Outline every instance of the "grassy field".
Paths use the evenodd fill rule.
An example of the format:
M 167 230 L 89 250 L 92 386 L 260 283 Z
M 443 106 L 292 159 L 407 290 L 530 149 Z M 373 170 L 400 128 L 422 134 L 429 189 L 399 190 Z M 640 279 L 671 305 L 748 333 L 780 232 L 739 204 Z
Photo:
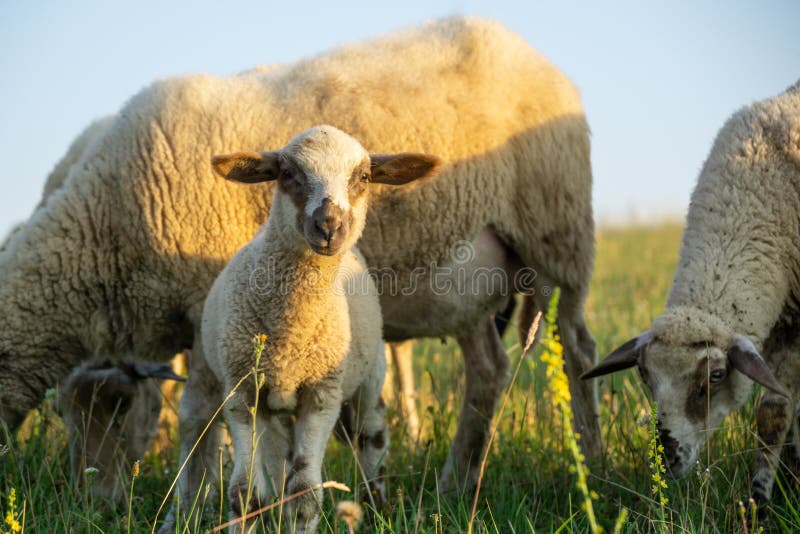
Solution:
M 756 443 L 751 405 L 728 419 L 725 426 L 716 433 L 695 472 L 680 480 L 667 479 L 662 497 L 651 492 L 653 471 L 648 454 L 653 433 L 649 425 L 636 423 L 652 409 L 636 374 L 628 372 L 600 381 L 603 439 L 606 451 L 604 461 L 589 466 L 588 486 L 597 496 L 591 507 L 605 531 L 613 531 L 620 513 L 628 514 L 620 532 L 744 532 L 739 501 L 747 502 L 752 451 Z M 489 454 L 474 532 L 588 532 L 589 526 L 560 412 L 553 405 L 553 391 L 545 377 L 538 346 L 527 355 L 499 423 L 499 431 Z M 0 451 L 0 511 L 5 519 L 9 513 L 29 532 L 148 532 L 175 473 L 177 456 L 174 446 L 148 455 L 135 482 L 130 506 L 116 512 L 71 485 L 63 428 L 48 401 L 29 421 L 26 435 Z M 410 441 L 399 424 L 394 426 L 388 467 L 390 502 L 375 530 L 386 532 L 466 532 L 473 498 L 438 493 L 436 481 L 455 427 L 462 390 L 460 379 L 462 362 L 454 341 L 430 340 L 416 344 L 415 357 L 423 431 L 420 440 Z M 676 224 L 654 227 L 605 230 L 599 234 L 597 263 L 586 313 L 602 355 L 649 326 L 652 319 L 662 310 L 676 261 L 681 229 Z M 356 487 L 360 484 L 351 449 L 331 443 L 323 477 Z M 767 530 L 794 532 L 800 530 L 800 514 L 794 507 L 798 497 L 790 485 L 770 509 Z M 319 532 L 347 532 L 344 523 L 336 523 L 331 512 L 334 501 L 359 498 L 330 489 Z M 514 368 L 522 353 L 514 331 L 505 337 Z M 0 524 L 0 531 L 11 531 L 11 521 Z M 14 490 L 17 501 L 12 505 L 8 496 Z M 219 503 L 208 503 L 216 511 Z

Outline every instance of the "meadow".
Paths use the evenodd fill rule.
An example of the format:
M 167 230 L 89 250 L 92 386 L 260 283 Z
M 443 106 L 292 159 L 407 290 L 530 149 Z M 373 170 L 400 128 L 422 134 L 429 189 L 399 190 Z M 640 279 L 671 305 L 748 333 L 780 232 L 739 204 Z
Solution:
M 750 468 L 756 441 L 752 403 L 733 416 L 714 434 L 696 469 L 682 480 L 662 478 L 650 454 L 654 446 L 652 425 L 646 421 L 652 407 L 636 373 L 626 372 L 600 380 L 601 422 L 605 454 L 603 460 L 586 466 L 592 513 L 605 532 L 753 532 L 759 530 L 796 533 L 800 528 L 796 489 L 791 475 L 784 478 L 762 525 L 752 525 L 753 509 L 748 505 Z M 487 459 L 475 517 L 471 526 L 473 532 L 591 532 L 590 515 L 579 483 L 563 412 L 557 408 L 558 389 L 546 375 L 546 366 L 541 362 L 542 344 L 537 344 L 525 355 L 503 411 L 497 417 L 498 430 Z M 127 507 L 116 511 L 72 484 L 63 426 L 52 408 L 52 394 L 40 409 L 31 415 L 22 431 L 0 451 L 0 532 L 150 532 L 158 510 L 177 471 L 177 453 L 172 436 L 143 460 Z M 422 430 L 420 438 L 411 439 L 397 421 L 392 426 L 391 449 L 387 464 L 390 503 L 377 515 L 374 525 L 361 526 L 361 531 L 404 533 L 466 532 L 470 527 L 473 496 L 440 493 L 436 483 L 455 429 L 462 393 L 462 361 L 452 340 L 425 340 L 415 344 L 415 365 Z M 652 319 L 662 311 L 677 258 L 681 229 L 679 223 L 663 225 L 604 229 L 599 232 L 596 267 L 586 310 L 587 320 L 602 356 L 649 326 Z M 361 480 L 351 448 L 331 441 L 323 477 L 357 489 Z M 348 532 L 346 525 L 333 517 L 333 503 L 343 500 L 360 500 L 361 496 L 328 489 L 319 532 Z M 510 328 L 504 338 L 514 369 L 523 355 L 515 328 Z M 220 502 L 200 503 L 218 517 Z M 191 524 L 181 531 L 197 531 Z M 390 402 L 389 417 L 396 418 Z

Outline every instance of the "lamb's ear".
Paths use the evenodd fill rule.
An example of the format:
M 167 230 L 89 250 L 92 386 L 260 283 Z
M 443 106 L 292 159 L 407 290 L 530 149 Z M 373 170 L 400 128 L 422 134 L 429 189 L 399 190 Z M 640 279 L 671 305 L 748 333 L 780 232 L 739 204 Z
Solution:
M 593 368 L 581 375 L 581 379 L 588 379 L 612 373 L 632 367 L 637 364 L 642 349 L 653 340 L 652 334 L 649 330 L 630 340 L 615 350 L 601 362 Z
M 727 350 L 728 359 L 732 367 L 749 377 L 754 381 L 775 392 L 788 398 L 792 398 L 789 392 L 779 383 L 770 369 L 751 341 L 746 337 L 737 333 L 732 338 Z
M 211 161 L 214 171 L 220 176 L 228 180 L 244 183 L 257 183 L 274 180 L 278 177 L 280 152 L 275 151 L 261 153 L 255 152 L 243 152 L 225 155 L 213 156 Z
M 438 169 L 440 162 L 439 158 L 431 155 L 419 153 L 400 153 L 396 154 L 370 154 L 371 172 L 370 182 L 393 185 L 403 185 L 413 181 L 432 176 Z

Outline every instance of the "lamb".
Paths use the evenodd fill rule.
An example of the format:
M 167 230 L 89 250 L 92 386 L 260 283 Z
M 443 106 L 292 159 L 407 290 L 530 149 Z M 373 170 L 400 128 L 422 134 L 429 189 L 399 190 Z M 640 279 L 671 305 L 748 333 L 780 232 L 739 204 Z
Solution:
M 565 76 L 518 37 L 495 22 L 455 16 L 362 44 L 352 45 L 260 75 L 223 77 L 189 76 L 160 81 L 134 95 L 46 204 L 37 210 L 0 257 L 0 347 L 0 419 L 13 428 L 52 385 L 93 354 L 124 354 L 163 361 L 191 347 L 188 382 L 192 383 L 193 360 L 203 360 L 199 332 L 204 299 L 214 279 L 236 251 L 253 237 L 269 211 L 271 184 L 242 188 L 214 179 L 206 164 L 212 154 L 285 145 L 294 133 L 324 122 L 349 132 L 369 150 L 408 150 L 438 154 L 443 164 L 437 179 L 405 191 L 376 185 L 359 247 L 371 269 L 391 279 L 381 296 L 385 336 L 389 342 L 424 336 L 456 336 L 465 358 L 466 386 L 458 428 L 441 476 L 443 490 L 469 487 L 475 484 L 492 414 L 507 379 L 508 359 L 491 318 L 513 291 L 529 292 L 541 308 L 551 286 L 561 286 L 559 321 L 578 429 L 587 455 L 599 455 L 600 440 L 594 384 L 577 381 L 579 374 L 594 365 L 595 346 L 582 315 L 594 253 L 589 132 L 577 90 Z M 186 441 L 193 443 L 212 416 L 219 390 L 198 384 L 194 398 L 183 395 L 179 420 Z M 196 454 L 212 459 L 191 477 L 216 479 L 214 435 L 200 444 Z M 459 287 L 457 283 L 489 269 L 501 273 L 508 284 Z M 451 291 L 439 291 L 435 283 L 450 284 Z
M 709 433 L 749 398 L 753 381 L 765 387 L 757 409 L 758 438 L 762 448 L 756 458 L 752 494 L 761 503 L 769 500 L 780 455 L 800 397 L 800 367 L 798 330 L 800 293 L 800 227 L 800 81 L 781 95 L 748 106 L 734 114 L 720 130 L 693 192 L 678 265 L 665 312 L 653 321 L 652 328 L 619 348 L 583 377 L 589 378 L 638 365 L 642 378 L 651 390 L 659 410 L 659 431 L 669 469 L 677 476 L 683 475 L 695 464 Z
M 326 445 L 345 403 L 357 408 L 354 441 L 362 446 L 360 457 L 372 494 L 384 498 L 383 486 L 377 475 L 385 458 L 388 443 L 381 392 L 385 372 L 380 305 L 376 289 L 364 259 L 355 245 L 366 223 L 369 183 L 402 185 L 433 174 L 437 160 L 422 154 L 371 155 L 354 139 L 336 128 L 323 124 L 297 135 L 282 150 L 260 153 L 241 153 L 213 158 L 215 171 L 226 179 L 247 184 L 278 181 L 268 220 L 253 240 L 240 250 L 222 271 L 209 292 L 203 312 L 202 341 L 208 366 L 231 397 L 225 407 L 225 417 L 234 442 L 235 463 L 229 487 L 229 501 L 236 516 L 246 515 L 245 503 L 253 454 L 252 433 L 260 437 L 257 457 L 270 459 L 266 468 L 273 487 L 282 487 L 285 472 L 288 495 L 322 483 L 321 470 Z M 295 513 L 301 531 L 314 531 L 323 494 L 320 487 L 286 506 L 291 518 Z M 269 482 L 257 467 L 249 510 L 260 508 L 258 503 L 269 502 Z M 255 361 L 249 333 L 268 332 L 263 357 Z M 261 378 L 240 382 L 255 368 Z M 258 390 L 264 393 L 264 405 L 258 405 Z M 292 459 L 288 470 L 283 462 Z M 289 413 L 297 418 L 289 423 Z

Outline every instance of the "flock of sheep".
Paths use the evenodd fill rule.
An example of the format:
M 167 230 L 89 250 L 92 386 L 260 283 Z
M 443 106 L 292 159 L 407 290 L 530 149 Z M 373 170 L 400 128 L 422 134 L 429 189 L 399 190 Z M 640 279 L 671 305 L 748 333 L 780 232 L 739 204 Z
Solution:
M 205 480 L 218 481 L 219 423 L 207 428 L 221 407 L 236 453 L 228 491 L 231 515 L 238 518 L 281 493 L 302 491 L 321 482 L 322 455 L 332 431 L 357 445 L 373 497 L 381 500 L 388 439 L 381 392 L 386 366 L 383 344 L 424 336 L 455 336 L 465 360 L 466 388 L 457 430 L 441 475 L 441 489 L 469 489 L 475 484 L 492 417 L 510 365 L 493 318 L 517 292 L 523 294 L 527 315 L 546 307 L 550 287 L 561 287 L 558 322 L 580 444 L 590 460 L 602 454 L 595 383 L 586 379 L 637 365 L 659 406 L 658 426 L 669 468 L 680 476 L 694 464 L 710 431 L 749 397 L 753 381 L 766 387 L 758 408 L 759 451 L 751 491 L 762 502 L 769 499 L 778 458 L 794 419 L 800 391 L 797 324 L 800 306 L 800 85 L 736 113 L 720 131 L 692 198 L 677 271 L 665 311 L 648 330 L 596 365 L 595 343 L 583 320 L 583 308 L 594 258 L 589 131 L 576 87 L 557 69 L 503 26 L 480 19 L 453 17 L 284 66 L 263 68 L 229 77 L 189 76 L 159 81 L 138 93 L 116 114 L 89 125 L 49 176 L 40 206 L 7 239 L 0 250 L 0 422 L 14 429 L 57 383 L 67 427 L 78 449 L 74 465 L 99 464 L 102 495 L 119 499 L 125 488 L 115 477 L 125 464 L 142 455 L 153 433 L 161 400 L 151 377 L 179 378 L 161 363 L 188 349 L 189 371 L 179 410 L 182 469 L 165 531 L 184 513 Z M 314 531 L 323 494 L 317 489 L 286 506 L 299 530 Z M 105 454 L 92 427 L 114 427 L 121 447 Z M 479 278 L 488 271 L 512 281 L 502 288 L 484 282 L 466 290 L 458 280 Z M 391 288 L 379 283 L 389 273 Z

